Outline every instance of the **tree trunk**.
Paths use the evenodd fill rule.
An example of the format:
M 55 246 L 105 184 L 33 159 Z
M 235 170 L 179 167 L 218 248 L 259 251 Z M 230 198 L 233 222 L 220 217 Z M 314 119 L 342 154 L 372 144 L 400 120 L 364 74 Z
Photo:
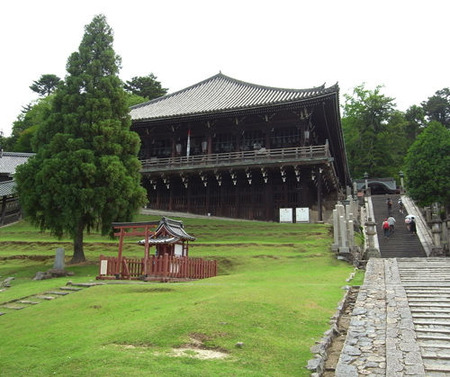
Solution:
M 79 220 L 74 238 L 74 251 L 72 259 L 70 263 L 74 264 L 77 263 L 85 262 L 86 260 L 84 253 L 83 246 L 83 237 L 84 225 L 83 220 Z

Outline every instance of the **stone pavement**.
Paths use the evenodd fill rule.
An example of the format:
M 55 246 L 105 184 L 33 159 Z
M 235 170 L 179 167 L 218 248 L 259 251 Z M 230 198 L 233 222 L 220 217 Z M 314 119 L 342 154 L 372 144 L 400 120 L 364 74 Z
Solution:
M 335 373 L 336 377 L 375 376 L 400 377 L 400 376 L 429 377 L 450 376 L 450 258 L 372 258 L 367 264 L 365 280 L 359 291 L 348 330 L 346 340 Z

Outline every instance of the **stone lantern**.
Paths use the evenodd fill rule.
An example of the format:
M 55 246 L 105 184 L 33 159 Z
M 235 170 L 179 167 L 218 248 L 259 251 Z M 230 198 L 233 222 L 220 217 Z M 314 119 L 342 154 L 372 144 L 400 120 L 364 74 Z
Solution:
M 374 239 L 377 232 L 376 231 L 376 223 L 371 219 L 373 218 L 369 217 L 367 222 L 364 224 L 366 229 L 367 241 L 367 248 L 365 253 L 366 257 L 366 259 L 370 259 L 372 257 L 379 257 L 381 256 L 379 251 L 376 247 L 375 249 L 375 244 Z
M 368 186 L 368 181 L 369 175 L 366 171 L 364 174 L 365 184 L 365 191 L 366 195 L 369 195 Z
M 400 181 L 400 192 L 401 194 L 405 192 L 404 187 L 404 175 L 403 171 L 399 171 Z

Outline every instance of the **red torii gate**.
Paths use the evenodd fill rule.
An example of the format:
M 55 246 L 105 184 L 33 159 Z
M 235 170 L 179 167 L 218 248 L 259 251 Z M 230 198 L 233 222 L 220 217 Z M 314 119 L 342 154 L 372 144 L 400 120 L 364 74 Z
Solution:
M 156 233 L 150 229 L 155 229 L 159 225 L 159 221 L 152 221 L 150 222 L 124 222 L 126 223 L 113 222 L 112 225 L 113 228 L 120 231 L 114 233 L 114 236 L 119 236 L 119 241 L 118 258 L 119 266 L 122 265 L 122 255 L 124 238 L 127 236 L 139 236 L 145 238 L 145 247 L 144 258 L 143 275 L 147 275 L 147 262 L 149 258 L 149 238 Z

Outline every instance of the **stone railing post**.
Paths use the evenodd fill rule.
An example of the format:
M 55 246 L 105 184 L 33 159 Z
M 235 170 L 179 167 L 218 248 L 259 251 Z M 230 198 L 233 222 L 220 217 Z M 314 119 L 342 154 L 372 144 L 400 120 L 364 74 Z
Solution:
M 348 240 L 347 235 L 347 231 L 346 220 L 344 215 L 340 216 L 339 217 L 339 224 L 341 243 L 339 248 L 339 252 L 340 254 L 344 254 L 349 253 Z
M 433 245 L 431 253 L 431 256 L 443 256 L 443 250 L 441 240 L 442 226 L 442 222 L 438 217 L 434 217 L 431 222 L 431 230 L 433 238 Z
M 337 209 L 333 209 L 333 230 L 334 242 L 332 246 L 332 251 L 336 253 L 338 252 L 339 248 L 339 222 Z
M 367 240 L 367 247 L 365 251 L 365 255 L 367 260 L 371 258 L 372 257 L 381 257 L 381 255 L 379 251 L 375 246 L 375 235 L 377 234 L 376 229 L 376 224 L 372 219 L 370 216 L 367 221 L 364 225 L 365 225 Z
M 442 230 L 443 228 L 443 236 L 444 248 L 447 252 L 447 254 L 450 250 L 450 214 L 445 220 L 443 223 Z

